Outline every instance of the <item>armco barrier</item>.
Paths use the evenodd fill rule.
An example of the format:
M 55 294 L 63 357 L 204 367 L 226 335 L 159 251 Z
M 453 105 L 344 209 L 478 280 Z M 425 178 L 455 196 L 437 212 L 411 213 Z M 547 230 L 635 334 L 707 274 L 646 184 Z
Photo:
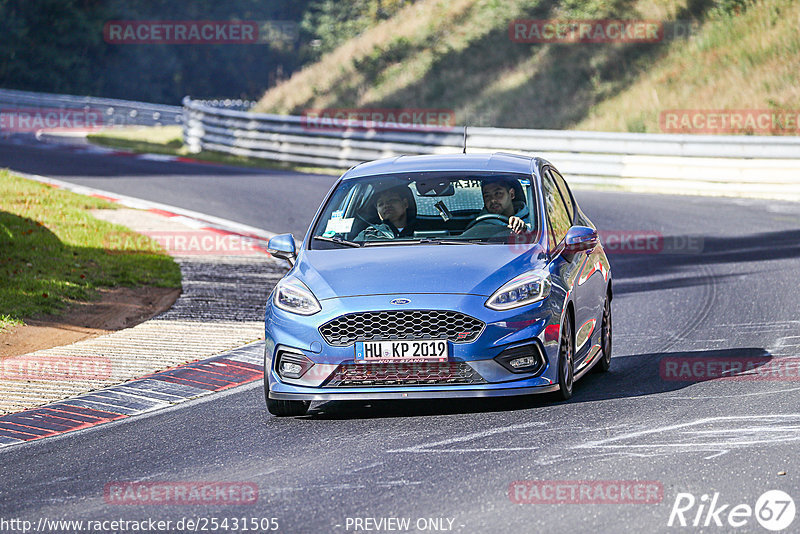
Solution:
M 183 119 L 183 113 L 181 107 L 105 98 L 32 92 L 6 89 L 0 89 L 0 111 L 10 109 L 14 110 L 44 108 L 51 110 L 74 110 L 89 109 L 102 114 L 102 125 L 110 127 L 139 125 L 143 126 L 180 125 Z
M 800 137 L 610 133 L 600 132 L 512 129 L 470 127 L 467 131 L 468 153 L 503 151 L 542 156 L 552 162 L 575 183 L 665 192 L 746 196 L 800 200 Z M 404 154 L 428 154 L 461 152 L 464 136 L 462 128 L 454 128 L 448 131 L 381 131 L 355 125 L 347 129 L 331 130 L 307 128 L 302 117 L 252 113 L 213 106 L 185 97 L 184 102 L 184 138 L 191 151 L 210 150 L 250 157 L 302 164 L 347 168 L 362 161 Z
M 747 196 L 800 200 L 800 137 L 611 133 L 599 132 L 469 127 L 467 133 L 468 153 L 502 151 L 541 156 L 551 161 L 574 183 L 663 192 Z M 460 153 L 465 135 L 460 127 L 445 130 L 378 130 L 356 125 L 343 129 L 309 128 L 303 117 L 246 112 L 250 103 L 239 100 L 202 101 L 184 98 L 182 107 L 100 98 L 50 94 L 0 89 L 0 110 L 12 108 L 102 109 L 106 126 L 183 124 L 185 142 L 191 151 L 210 150 L 249 157 L 308 165 L 347 168 L 363 161 L 404 154 Z
M 363 161 L 402 154 L 450 153 L 460 149 L 463 141 L 463 132 L 458 130 L 452 132 L 412 131 L 377 131 L 373 129 L 355 127 L 342 131 L 309 129 L 303 117 L 265 114 L 245 112 L 211 106 L 191 100 L 187 96 L 184 100 L 184 140 L 191 151 L 212 150 L 244 156 L 296 163 L 347 168 Z

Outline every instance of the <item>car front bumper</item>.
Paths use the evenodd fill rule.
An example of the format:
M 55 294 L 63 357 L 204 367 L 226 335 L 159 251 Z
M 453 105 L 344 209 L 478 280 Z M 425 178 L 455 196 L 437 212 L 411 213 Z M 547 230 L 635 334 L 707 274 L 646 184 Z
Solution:
M 495 387 L 481 386 L 478 390 L 474 387 L 450 386 L 445 386 L 438 389 L 432 386 L 425 388 L 406 386 L 394 388 L 350 388 L 334 391 L 327 389 L 318 389 L 301 392 L 296 387 L 292 388 L 292 392 L 274 391 L 270 390 L 269 398 L 279 400 L 330 401 L 363 400 L 437 399 L 446 398 L 477 398 L 500 397 L 546 393 L 558 390 L 558 384 L 530 387 L 510 387 L 506 384 L 501 387 Z
M 555 367 L 558 350 L 558 333 L 562 308 L 552 296 L 538 303 L 503 312 L 494 311 L 483 306 L 487 297 L 476 295 L 427 294 L 411 295 L 414 310 L 444 310 L 461 312 L 484 322 L 485 328 L 474 341 L 467 343 L 450 342 L 450 362 L 469 365 L 484 381 L 480 383 L 450 384 L 405 384 L 358 386 L 326 386 L 338 367 L 355 364 L 354 344 L 343 347 L 329 345 L 319 331 L 319 326 L 335 318 L 348 313 L 394 309 L 387 305 L 396 295 L 383 295 L 325 300 L 321 302 L 322 311 L 308 318 L 288 313 L 269 304 L 266 311 L 265 378 L 268 382 L 269 398 L 279 400 L 308 400 L 312 401 L 492 397 L 544 393 L 557 390 L 557 373 Z M 544 367 L 533 373 L 513 373 L 494 359 L 506 349 L 527 344 L 536 344 L 544 357 Z M 288 350 L 304 356 L 314 363 L 313 367 L 299 379 L 279 377 L 274 367 L 274 359 L 279 350 Z

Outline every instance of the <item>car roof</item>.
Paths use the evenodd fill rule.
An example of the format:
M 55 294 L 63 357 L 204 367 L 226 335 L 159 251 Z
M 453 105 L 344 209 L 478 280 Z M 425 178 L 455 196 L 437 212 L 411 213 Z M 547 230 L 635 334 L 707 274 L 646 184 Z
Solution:
M 447 171 L 457 171 L 478 172 L 483 171 L 517 173 L 530 174 L 534 166 L 535 157 L 503 153 L 425 155 L 392 157 L 359 164 L 344 174 L 342 178 L 347 179 L 382 174 Z

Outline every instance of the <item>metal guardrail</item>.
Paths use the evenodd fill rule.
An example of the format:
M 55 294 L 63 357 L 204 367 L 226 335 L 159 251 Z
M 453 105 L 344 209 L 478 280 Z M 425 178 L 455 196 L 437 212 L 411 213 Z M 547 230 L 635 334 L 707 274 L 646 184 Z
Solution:
M 22 91 L 6 89 L 0 89 L 0 110 L 40 109 L 79 110 L 90 111 L 102 115 L 101 125 L 105 127 L 140 125 L 145 126 L 179 125 L 183 122 L 183 109 L 179 106 L 171 106 L 116 99 Z
M 463 132 L 385 131 L 355 127 L 344 131 L 335 129 L 315 128 L 307 123 L 303 117 L 244 112 L 205 104 L 185 97 L 184 102 L 184 141 L 191 151 L 210 150 L 243 156 L 295 163 L 346 168 L 363 161 L 401 154 L 426 154 L 459 150 L 463 139 Z
M 679 193 L 729 194 L 800 200 L 800 137 L 644 134 L 469 127 L 467 133 L 468 152 L 507 151 L 544 157 L 552 162 L 575 183 Z M 183 124 L 184 143 L 194 152 L 209 150 L 249 157 L 307 165 L 346 168 L 363 161 L 404 154 L 456 153 L 461 151 L 464 137 L 461 127 L 447 130 L 378 130 L 352 124 L 347 129 L 321 128 L 307 122 L 303 117 L 248 113 L 251 102 L 239 100 L 220 100 L 206 101 L 184 98 L 182 107 L 113 99 L 42 93 L 0 89 L 0 111 L 17 108 L 91 109 L 103 113 L 103 126 Z
M 800 200 L 800 137 L 608 133 L 600 132 L 485 128 L 470 127 L 467 132 L 468 152 L 507 151 L 544 157 L 552 162 L 575 183 L 614 186 L 679 193 L 729 194 Z M 184 139 L 191 151 L 210 150 L 249 157 L 303 164 L 346 168 L 363 161 L 404 154 L 428 154 L 461 152 L 464 132 L 459 127 L 449 131 L 376 130 L 354 125 L 346 129 L 316 128 L 302 117 L 243 112 L 209 105 L 185 97 L 184 102 Z

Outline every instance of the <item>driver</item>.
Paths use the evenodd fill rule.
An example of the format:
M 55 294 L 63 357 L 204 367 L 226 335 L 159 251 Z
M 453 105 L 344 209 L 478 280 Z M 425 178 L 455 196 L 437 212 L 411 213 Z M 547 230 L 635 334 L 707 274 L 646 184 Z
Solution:
M 512 183 L 505 179 L 488 179 L 482 183 L 482 194 L 484 202 L 484 210 L 478 215 L 497 215 L 508 219 L 507 227 L 516 234 L 521 233 L 525 228 L 524 218 L 528 216 L 528 208 L 522 200 L 516 200 L 516 194 Z M 462 233 L 462 237 L 485 237 L 496 235 L 500 221 L 496 219 L 488 219 L 484 221 L 479 221 Z
M 404 186 L 397 186 L 377 194 L 375 207 L 382 224 L 373 225 L 360 232 L 356 239 L 357 241 L 368 239 L 383 238 L 390 239 L 398 237 L 414 236 L 414 220 L 410 217 L 408 212 L 409 204 L 407 196 L 408 188 Z

